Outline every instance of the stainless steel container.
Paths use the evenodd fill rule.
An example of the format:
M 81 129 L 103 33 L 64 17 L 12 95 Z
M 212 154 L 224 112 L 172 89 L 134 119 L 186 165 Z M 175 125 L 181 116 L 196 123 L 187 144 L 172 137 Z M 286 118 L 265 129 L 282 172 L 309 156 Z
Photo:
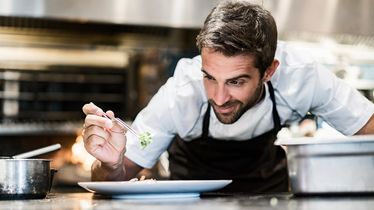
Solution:
M 50 168 L 50 164 L 51 160 L 43 159 L 16 159 L 8 158 L 6 159 L 0 159 L 0 199 L 22 199 L 43 198 L 47 195 L 50 190 L 52 182 L 53 176 L 55 170 Z
M 294 194 L 335 194 L 358 193 L 374 193 L 374 136 L 361 136 L 334 138 L 299 138 L 278 140 L 275 144 L 286 146 L 287 150 L 288 169 L 290 178 L 291 189 Z

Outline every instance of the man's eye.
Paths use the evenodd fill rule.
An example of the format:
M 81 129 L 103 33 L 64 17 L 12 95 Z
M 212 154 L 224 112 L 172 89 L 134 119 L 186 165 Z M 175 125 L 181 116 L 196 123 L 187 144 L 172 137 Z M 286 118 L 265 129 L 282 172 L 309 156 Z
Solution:
M 234 80 L 227 82 L 231 85 L 239 86 L 244 84 L 244 81 L 240 80 Z
M 204 78 L 208 80 L 213 80 L 213 77 L 209 75 L 204 75 Z

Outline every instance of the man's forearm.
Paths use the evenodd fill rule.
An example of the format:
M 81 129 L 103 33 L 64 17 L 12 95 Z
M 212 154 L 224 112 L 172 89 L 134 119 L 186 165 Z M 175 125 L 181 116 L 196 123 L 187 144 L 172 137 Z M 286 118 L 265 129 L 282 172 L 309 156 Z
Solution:
M 111 168 L 106 166 L 99 161 L 97 159 L 93 164 L 91 170 L 91 180 L 94 181 L 122 181 L 126 180 L 126 176 L 125 167 L 122 163 L 121 166 L 120 166 L 116 168 Z

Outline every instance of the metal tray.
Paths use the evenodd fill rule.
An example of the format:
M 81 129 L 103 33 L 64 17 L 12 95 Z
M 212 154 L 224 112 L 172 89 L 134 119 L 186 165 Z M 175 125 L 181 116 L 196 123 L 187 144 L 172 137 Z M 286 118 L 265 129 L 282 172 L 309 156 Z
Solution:
M 359 193 L 374 193 L 374 135 L 369 135 L 365 136 L 360 136 L 332 138 L 300 138 L 277 140 L 275 144 L 286 146 L 287 152 L 288 169 L 290 178 L 291 189 L 294 194 L 324 194 Z

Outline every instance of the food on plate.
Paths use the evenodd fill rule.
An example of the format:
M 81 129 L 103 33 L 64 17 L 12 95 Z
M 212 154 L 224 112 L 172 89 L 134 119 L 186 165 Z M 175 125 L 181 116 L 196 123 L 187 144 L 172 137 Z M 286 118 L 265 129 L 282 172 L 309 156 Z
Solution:
M 139 181 L 146 182 L 156 182 L 156 179 L 150 178 L 152 179 L 145 179 L 145 177 L 143 174 L 139 179 L 137 178 L 130 179 L 129 182 L 135 182 Z

